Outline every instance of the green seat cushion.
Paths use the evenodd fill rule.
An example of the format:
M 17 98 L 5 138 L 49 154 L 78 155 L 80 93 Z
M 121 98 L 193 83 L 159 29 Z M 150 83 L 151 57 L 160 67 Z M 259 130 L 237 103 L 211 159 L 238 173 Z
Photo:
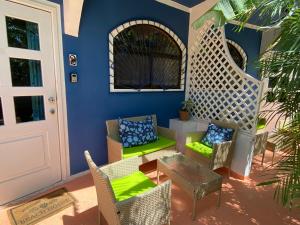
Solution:
M 211 157 L 213 153 L 213 149 L 212 148 L 205 145 L 200 142 L 193 142 L 185 145 L 187 146 L 187 147 L 196 152 L 208 158 L 212 158 Z
M 139 171 L 138 171 L 130 175 L 120 178 L 115 179 L 111 181 L 111 185 L 116 199 L 118 202 L 121 201 L 125 200 L 143 193 L 155 187 L 157 185 L 141 172 Z
M 266 124 L 257 124 L 257 125 L 256 129 L 259 130 L 264 129 L 266 126 Z
M 154 142 L 152 142 L 148 144 L 137 146 L 127 148 L 123 148 L 123 159 L 124 159 L 136 156 L 140 156 L 154 152 L 171 146 L 176 145 L 176 141 L 160 136 L 159 136 L 158 140 Z
M 267 123 L 266 119 L 262 118 L 259 118 L 258 121 L 256 128 L 257 130 L 264 129 L 266 127 L 266 123 Z

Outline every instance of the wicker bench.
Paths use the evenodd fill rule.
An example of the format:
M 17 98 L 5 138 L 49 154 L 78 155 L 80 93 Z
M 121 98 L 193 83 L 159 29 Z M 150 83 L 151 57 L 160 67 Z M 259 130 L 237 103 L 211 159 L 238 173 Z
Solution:
M 136 156 L 141 157 L 143 163 L 155 160 L 162 156 L 166 156 L 171 155 L 177 152 L 176 149 L 176 132 L 167 128 L 157 126 L 157 120 L 156 115 L 151 115 L 153 120 L 154 126 L 159 137 L 157 141 L 144 145 L 128 148 L 124 148 L 120 140 L 119 131 L 119 124 L 118 120 L 110 120 L 106 121 L 107 131 L 108 159 L 109 163 Z M 137 117 L 124 118 L 131 121 L 138 121 L 145 120 L 147 116 L 141 116 Z

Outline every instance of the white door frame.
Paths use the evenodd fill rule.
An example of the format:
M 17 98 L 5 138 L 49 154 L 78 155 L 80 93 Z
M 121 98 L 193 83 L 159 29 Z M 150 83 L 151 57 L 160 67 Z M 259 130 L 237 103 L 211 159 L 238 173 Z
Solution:
M 12 2 L 49 12 L 51 14 L 52 22 L 52 28 L 53 30 L 52 35 L 54 50 L 54 65 L 56 85 L 57 97 L 57 103 L 58 111 L 57 113 L 59 126 L 59 140 L 60 150 L 61 166 L 62 180 L 66 180 L 70 175 L 70 166 L 69 147 L 68 132 L 67 115 L 66 94 L 64 64 L 63 52 L 62 37 L 61 16 L 60 5 L 46 0 L 6 0 Z

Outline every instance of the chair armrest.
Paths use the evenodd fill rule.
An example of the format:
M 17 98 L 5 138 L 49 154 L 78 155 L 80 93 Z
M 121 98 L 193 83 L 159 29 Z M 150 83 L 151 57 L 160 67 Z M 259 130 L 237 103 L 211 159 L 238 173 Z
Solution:
M 108 156 L 108 162 L 111 163 L 121 160 L 122 160 L 123 151 L 123 147 L 121 143 L 115 139 L 109 136 L 107 136 L 107 140 Z
M 119 211 L 120 221 L 121 219 L 121 224 L 142 224 L 141 223 L 142 220 L 144 225 L 159 224 L 167 224 L 169 220 L 170 216 L 171 202 L 171 181 L 169 180 L 144 193 L 123 201 L 117 203 L 117 207 Z M 130 223 L 129 223 L 128 219 L 130 219 Z
M 115 162 L 99 168 L 105 175 L 107 175 L 110 180 L 126 176 L 131 174 L 137 171 L 139 171 L 139 166 L 141 165 L 142 161 L 140 157 L 133 157 L 131 158 L 130 158 Z
M 172 140 L 176 140 L 176 131 L 172 130 L 168 128 L 157 126 L 157 131 L 159 136 L 160 135 L 167 138 Z
M 186 143 L 184 144 L 188 144 L 193 142 L 200 141 L 200 140 L 204 135 L 207 132 L 203 131 L 198 132 L 200 131 L 196 132 L 192 132 L 186 133 Z
M 212 169 L 216 169 L 225 166 L 229 166 L 231 163 L 232 158 L 233 154 L 232 155 L 232 150 L 231 145 L 232 147 L 232 141 L 226 141 L 228 142 L 223 142 L 219 144 L 214 144 L 213 149 L 213 154 L 211 163 L 212 163 L 211 167 Z

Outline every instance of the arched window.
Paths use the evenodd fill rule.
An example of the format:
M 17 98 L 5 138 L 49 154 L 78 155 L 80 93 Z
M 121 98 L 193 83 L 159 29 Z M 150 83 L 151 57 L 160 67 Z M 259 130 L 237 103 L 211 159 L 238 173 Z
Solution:
M 159 91 L 184 90 L 185 60 L 186 51 L 184 45 L 174 33 L 162 25 L 154 22 L 144 21 L 135 21 L 122 25 L 110 33 L 110 50 L 111 82 L 110 91 Z

